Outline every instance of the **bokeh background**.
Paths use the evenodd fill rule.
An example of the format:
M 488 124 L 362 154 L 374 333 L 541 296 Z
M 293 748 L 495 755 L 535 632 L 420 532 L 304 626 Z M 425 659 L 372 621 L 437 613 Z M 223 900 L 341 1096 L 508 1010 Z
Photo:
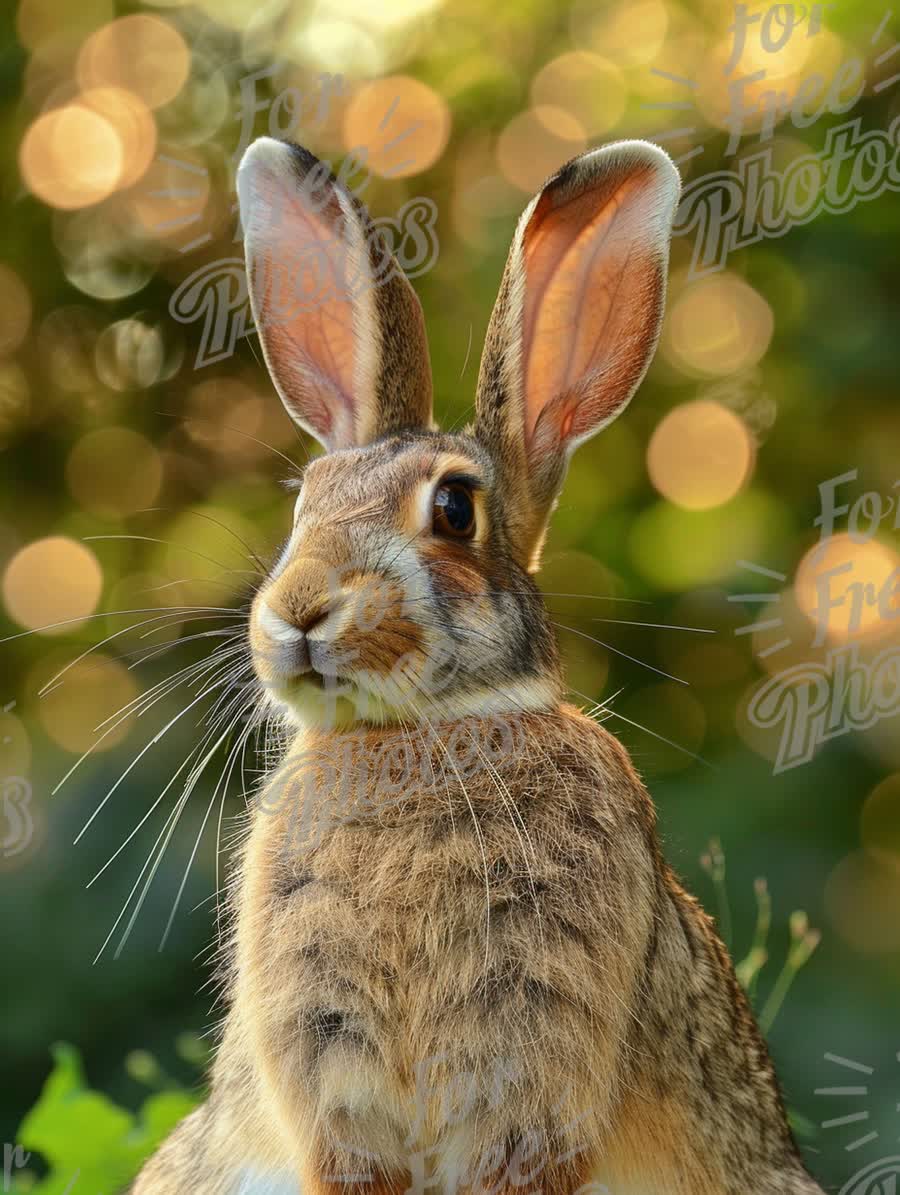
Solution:
M 202 317 L 180 323 L 169 310 L 173 294 L 196 271 L 240 256 L 233 174 L 251 98 L 254 132 L 294 137 L 337 166 L 349 151 L 368 148 L 366 199 L 376 217 L 391 217 L 417 196 L 434 201 L 439 253 L 416 281 L 430 331 L 437 405 L 447 424 L 467 417 L 481 345 L 516 217 L 545 177 L 576 152 L 626 135 L 656 138 L 680 161 L 686 184 L 770 146 L 775 169 L 823 148 L 828 130 L 852 117 L 866 130 L 886 130 L 900 113 L 895 19 L 869 0 L 832 4 L 814 37 L 807 16 L 776 51 L 763 48 L 755 23 L 735 74 L 767 71 L 753 95 L 772 88 L 791 96 L 810 75 L 831 80 L 844 61 L 863 61 L 866 90 L 851 112 L 793 122 L 779 111 L 769 137 L 751 120 L 735 154 L 727 153 L 728 59 L 735 8 L 722 0 L 391 0 L 375 6 L 340 0 L 161 0 L 134 7 L 107 0 L 19 0 L 0 11 L 0 151 L 3 157 L 0 256 L 0 636 L 0 776 L 31 785 L 30 828 L 14 799 L 4 803 L 0 873 L 4 1081 L 0 1088 L 0 1142 L 11 1142 L 49 1072 L 51 1043 L 65 1039 L 82 1051 L 91 1083 L 128 1107 L 140 1102 L 150 1052 L 173 1082 L 194 1083 L 183 1034 L 206 1034 L 222 1013 L 210 984 L 216 892 L 244 805 L 236 769 L 223 808 L 213 796 L 226 756 L 220 751 L 195 789 L 156 869 L 156 844 L 182 789 L 177 771 L 208 727 L 203 700 L 151 742 L 201 691 L 203 658 L 219 638 L 177 638 L 233 630 L 256 578 L 254 554 L 269 561 L 289 527 L 291 499 L 279 484 L 306 452 L 268 382 L 252 335 L 205 364 Z M 897 641 L 895 593 L 851 627 L 847 605 L 834 611 L 824 649 L 811 646 L 816 573 L 850 560 L 854 579 L 880 588 L 900 562 L 891 516 L 866 543 L 839 534 L 813 562 L 820 483 L 857 469 L 839 495 L 898 497 L 900 234 L 897 194 L 891 190 L 730 254 L 724 270 L 691 278 L 692 236 L 674 239 L 668 312 L 658 355 L 639 396 L 621 420 L 578 453 L 548 544 L 543 580 L 579 702 L 610 701 L 610 720 L 653 789 L 669 859 L 719 919 L 736 960 L 750 949 L 764 876 L 773 918 L 754 995 L 759 1009 L 784 990 L 783 960 L 814 945 L 798 909 L 821 936 L 768 1032 L 811 1167 L 835 1190 L 866 1162 L 897 1152 L 900 915 L 900 721 L 896 715 L 822 746 L 807 764 L 773 775 L 779 735 L 752 726 L 746 705 L 764 677 L 853 640 L 869 655 Z M 196 314 L 233 295 L 234 277 L 203 291 Z M 196 662 L 186 681 L 142 701 L 152 685 Z M 863 1085 L 858 1097 L 824 1097 L 817 1087 Z M 721 840 L 726 862 L 704 860 L 710 838 Z M 147 746 L 78 841 L 95 808 Z M 244 767 L 249 782 L 259 764 L 251 741 Z M 781 625 L 736 635 L 756 619 Z M 773 595 L 755 603 L 727 600 L 746 593 Z M 160 950 L 185 870 L 188 880 Z M 827 1053 L 867 1067 L 853 1073 Z

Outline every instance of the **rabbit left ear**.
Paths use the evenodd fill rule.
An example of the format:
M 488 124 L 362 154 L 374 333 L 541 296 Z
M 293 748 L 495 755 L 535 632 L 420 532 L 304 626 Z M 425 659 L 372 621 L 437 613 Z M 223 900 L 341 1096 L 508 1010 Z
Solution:
M 412 287 L 376 230 L 365 207 L 340 185 L 324 164 L 300 146 L 264 137 L 255 141 L 244 154 L 237 176 L 251 306 L 270 375 L 290 415 L 329 450 L 365 445 L 382 436 L 408 429 L 422 430 L 431 426 L 432 380 L 422 309 Z
M 656 348 L 663 314 L 670 233 L 680 190 L 679 176 L 667 154 L 648 142 L 620 142 L 575 158 L 552 177 L 524 212 L 515 235 L 486 337 L 477 390 L 475 434 L 488 445 L 499 468 L 509 526 L 518 558 L 525 568 L 536 569 L 549 518 L 573 448 L 607 425 L 624 409 L 646 372 Z

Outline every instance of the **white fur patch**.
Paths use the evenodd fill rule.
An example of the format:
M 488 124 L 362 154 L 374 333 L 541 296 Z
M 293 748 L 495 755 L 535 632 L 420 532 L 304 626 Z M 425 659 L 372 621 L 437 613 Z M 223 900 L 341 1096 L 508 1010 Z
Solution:
M 277 614 L 262 600 L 259 604 L 257 610 L 257 619 L 260 627 L 271 640 L 278 643 L 290 644 L 303 639 L 304 633 L 302 629 L 294 626 L 283 619 Z
M 265 1171 L 251 1167 L 245 1167 L 239 1174 L 235 1183 L 226 1195 L 302 1195 L 301 1187 L 295 1175 L 289 1172 Z

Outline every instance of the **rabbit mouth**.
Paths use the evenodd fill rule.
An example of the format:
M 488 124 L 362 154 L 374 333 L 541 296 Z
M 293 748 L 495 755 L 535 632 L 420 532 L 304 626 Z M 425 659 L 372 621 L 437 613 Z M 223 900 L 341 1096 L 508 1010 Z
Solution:
M 314 668 L 308 666 L 306 669 L 264 682 L 264 687 L 283 699 L 289 698 L 295 693 L 313 693 L 326 697 L 330 694 L 335 697 L 342 695 L 355 686 L 350 679 L 334 673 L 321 672 Z
M 362 724 L 375 726 L 398 722 L 410 714 L 407 694 L 396 692 L 377 682 L 377 678 L 367 675 L 340 675 L 309 669 L 291 676 L 266 681 L 264 686 L 270 700 L 284 711 L 291 720 L 303 727 L 340 731 Z
M 265 683 L 265 688 L 271 700 L 282 708 L 292 720 L 302 726 L 313 726 L 326 730 L 342 730 L 361 722 L 371 720 L 382 722 L 385 714 L 377 708 L 380 704 L 375 695 L 351 678 L 331 673 L 323 673 L 310 668 L 300 673 Z

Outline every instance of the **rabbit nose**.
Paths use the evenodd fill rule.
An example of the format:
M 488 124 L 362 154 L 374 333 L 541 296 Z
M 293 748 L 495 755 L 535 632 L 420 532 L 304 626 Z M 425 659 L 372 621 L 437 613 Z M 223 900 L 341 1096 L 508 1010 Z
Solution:
M 332 602 L 323 604 L 300 613 L 292 621 L 306 636 L 316 627 L 325 621 L 334 608 L 336 604 Z
M 310 670 L 313 666 L 310 650 L 311 644 L 317 638 L 315 633 L 344 602 L 341 598 L 334 596 L 305 603 L 293 602 L 288 606 L 280 602 L 270 602 L 264 599 L 259 604 L 257 613 L 259 625 L 272 647 L 264 653 L 271 656 L 270 662 L 278 672 L 300 674 Z
M 286 643 L 298 641 L 314 633 L 334 613 L 345 603 L 342 595 L 331 595 L 306 602 L 277 603 L 273 605 L 265 602 L 262 606 L 269 612 L 263 624 L 271 637 Z
M 277 672 L 302 673 L 310 667 L 309 652 L 305 628 L 287 621 L 264 601 L 259 604 L 257 614 L 258 622 L 270 646 L 263 648 L 260 654 L 264 657 L 268 657 L 268 663 Z

